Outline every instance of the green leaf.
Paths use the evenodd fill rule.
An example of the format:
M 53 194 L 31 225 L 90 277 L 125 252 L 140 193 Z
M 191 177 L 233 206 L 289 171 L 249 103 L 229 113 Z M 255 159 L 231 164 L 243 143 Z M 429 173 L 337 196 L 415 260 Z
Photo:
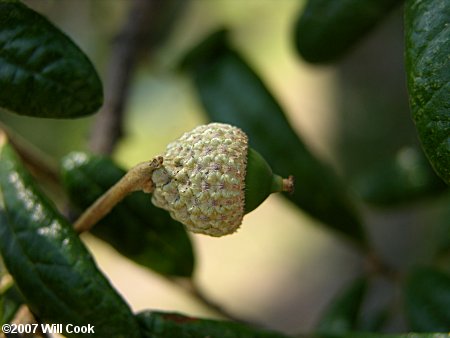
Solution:
M 316 63 L 332 62 L 341 57 L 346 53 L 383 19 L 396 5 L 402 2 L 402 0 L 342 0 L 338 1 L 322 0 L 309 0 L 304 9 L 302 8 L 300 17 L 295 27 L 295 41 L 297 49 L 305 60 Z
M 367 291 L 367 278 L 359 278 L 352 282 L 351 285 L 335 298 L 326 310 L 318 324 L 317 329 L 318 332 L 327 333 L 332 333 L 339 334 L 348 332 L 357 328 L 358 314 L 360 313 L 360 309 Z
M 243 324 L 232 322 L 194 318 L 175 313 L 168 313 L 145 311 L 137 315 L 138 321 L 140 322 L 143 338 L 156 338 L 175 337 L 194 338 L 198 337 L 243 338 L 287 338 L 288 336 L 276 332 L 257 329 Z
M 243 129 L 248 134 L 250 145 L 255 149 L 267 160 L 275 173 L 284 177 L 294 175 L 296 182 L 295 192 L 288 198 L 308 213 L 335 229 L 361 243 L 365 243 L 366 239 L 359 218 L 345 188 L 332 170 L 313 155 L 294 131 L 280 106 L 256 74 L 238 54 L 230 48 L 226 39 L 226 32 L 220 31 L 211 36 L 187 55 L 182 66 L 190 70 L 202 102 L 210 118 L 214 121 L 229 123 Z
M 203 319 L 190 317 L 176 313 L 168 313 L 149 311 L 144 311 L 136 315 L 141 327 L 141 332 L 144 338 L 159 338 L 174 337 L 195 338 L 199 337 L 224 338 L 284 338 L 293 337 L 272 331 L 259 329 L 246 325 L 238 323 L 226 321 Z M 417 334 L 419 333 L 397 334 L 365 333 L 356 332 L 347 332 L 343 333 L 320 333 L 295 335 L 295 337 L 304 338 L 409 338 L 448 338 L 448 334 L 431 333 Z
M 450 184 L 450 64 L 449 60 L 450 50 L 450 2 L 446 0 L 407 0 L 405 11 L 406 57 L 407 78 L 410 103 L 414 120 L 425 152 L 438 175 L 448 184 Z
M 443 198 L 439 206 L 440 207 L 436 213 L 435 223 L 434 221 L 430 226 L 433 228 L 432 235 L 427 244 L 431 246 L 434 257 L 437 261 L 442 260 L 441 266 L 449 272 L 450 272 L 450 221 L 449 223 L 450 215 L 450 208 L 448 207 L 450 204 L 450 193 L 444 198 Z
M 21 305 L 24 303 L 23 299 L 16 287 L 13 284 L 0 294 L 0 325 L 11 322 L 11 321 Z
M 167 212 L 154 206 L 151 202 L 150 195 L 140 192 L 135 192 L 127 197 L 118 205 L 97 225 L 92 228 L 92 233 L 112 245 L 119 252 L 138 263 L 164 275 L 190 277 L 194 269 L 194 257 L 192 245 L 189 237 L 181 224 L 172 219 Z M 65 187 L 74 203 L 81 208 L 86 208 L 90 205 L 113 185 L 125 174 L 125 170 L 121 169 L 108 158 L 97 156 L 90 156 L 84 153 L 73 153 L 66 156 L 62 163 L 62 176 Z
M 394 334 L 372 333 L 350 332 L 343 334 L 339 335 L 333 334 L 332 335 L 328 334 L 321 334 L 317 335 L 307 336 L 300 335 L 299 338 L 449 338 L 449 335 L 445 333 L 404 333 Z
M 95 332 L 97 337 L 139 337 L 137 323 L 128 306 L 98 269 L 92 257 L 71 226 L 56 210 L 53 204 L 38 191 L 29 175 L 19 161 L 11 146 L 6 143 L 0 147 L 0 187 L 5 209 L 0 211 L 0 249 L 4 262 L 14 281 L 30 308 L 41 320 L 51 323 L 82 325 L 90 324 L 95 326 Z
M 96 112 L 101 105 L 103 100 L 102 85 L 94 67 L 84 53 L 75 45 L 73 41 L 42 16 L 19 2 L 0 0 L 0 107 L 24 115 L 52 118 L 71 118 L 83 116 Z
M 412 330 L 417 331 L 423 331 L 448 332 L 450 328 L 450 275 L 436 269 L 428 268 L 417 268 L 411 271 L 406 281 L 404 290 L 405 306 L 405 310 Z
M 448 190 L 447 186 L 435 173 L 431 167 L 427 159 L 423 153 L 414 148 L 409 147 L 400 150 L 394 159 L 380 163 L 362 176 L 356 179 L 354 183 L 354 188 L 364 201 L 379 206 L 391 207 L 410 202 L 427 197 L 436 196 Z

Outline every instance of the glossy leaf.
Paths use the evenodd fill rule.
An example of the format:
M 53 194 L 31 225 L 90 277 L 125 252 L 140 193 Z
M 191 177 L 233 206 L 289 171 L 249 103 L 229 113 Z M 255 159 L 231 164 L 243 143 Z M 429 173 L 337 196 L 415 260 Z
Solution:
M 448 190 L 447 186 L 434 172 L 424 154 L 416 149 L 408 147 L 401 150 L 396 157 L 373 167 L 371 171 L 358 178 L 355 182 L 354 187 L 363 200 L 369 203 L 380 206 L 392 207 L 427 197 L 436 196 Z
M 346 53 L 383 19 L 390 11 L 396 5 L 402 2 L 402 0 L 342 0 L 338 1 L 320 0 L 309 0 L 301 11 L 299 19 L 295 27 L 295 41 L 297 49 L 305 60 L 316 63 L 323 63 L 335 61 Z
M 96 112 L 103 102 L 102 84 L 92 64 L 83 52 L 77 47 L 73 41 L 42 16 L 19 2 L 0 0 L 0 107 L 19 114 L 39 117 L 62 118 L 72 118 L 86 115 Z
M 359 218 L 345 189 L 332 170 L 312 154 L 292 128 L 281 107 L 256 74 L 240 55 L 229 47 L 224 30 L 212 35 L 188 54 L 183 63 L 183 67 L 190 70 L 202 102 L 208 115 L 213 121 L 229 123 L 243 129 L 248 135 L 250 145 L 266 159 L 275 173 L 284 177 L 294 175 L 296 182 L 295 192 L 288 198 L 305 211 L 335 229 L 361 243 L 365 243 L 365 236 Z
M 450 53 L 450 2 L 446 0 L 406 0 L 405 12 L 406 54 L 406 63 L 409 98 L 413 116 L 422 144 L 426 154 L 437 173 L 446 183 L 450 185 L 450 63 L 448 57 Z
M 4 262 L 14 281 L 32 311 L 43 321 L 53 323 L 84 325 L 90 324 L 95 326 L 95 332 L 98 337 L 139 337 L 137 324 L 128 306 L 98 269 L 93 259 L 71 226 L 56 210 L 54 206 L 35 186 L 31 178 L 19 161 L 12 148 L 7 144 L 3 144 L 0 151 L 0 187 L 5 209 L 0 212 L 0 249 Z
M 98 224 L 90 232 L 109 243 L 119 252 L 138 263 L 164 275 L 191 277 L 194 267 L 194 260 L 193 249 L 189 237 L 181 224 L 172 219 L 167 212 L 154 206 L 151 202 L 150 195 L 140 192 L 135 192 L 127 197 L 118 205 Z M 105 192 L 125 174 L 125 170 L 121 169 L 108 158 L 97 156 L 90 156 L 84 153 L 71 153 L 63 160 L 62 167 L 63 182 L 73 202 L 82 209 L 86 208 Z
M 144 338 L 186 337 L 185 338 L 203 337 L 238 338 L 287 338 L 288 336 L 275 332 L 258 329 L 238 323 L 233 322 L 194 318 L 175 313 L 168 313 L 145 311 L 138 314 L 137 317 L 140 323 L 143 337 Z
M 364 278 L 360 278 L 355 281 L 346 289 L 334 299 L 326 310 L 319 322 L 317 329 L 319 332 L 330 333 L 345 333 L 353 330 L 357 328 L 358 315 L 367 290 L 367 280 Z
M 15 315 L 19 308 L 24 302 L 22 297 L 15 286 L 11 285 L 13 286 L 8 287 L 4 292 L 0 293 L 0 325 L 11 322 L 11 321 Z
M 443 272 L 433 268 L 416 268 L 411 272 L 406 281 L 404 294 L 405 302 L 405 310 L 412 330 L 417 331 L 446 332 L 450 332 L 450 276 Z

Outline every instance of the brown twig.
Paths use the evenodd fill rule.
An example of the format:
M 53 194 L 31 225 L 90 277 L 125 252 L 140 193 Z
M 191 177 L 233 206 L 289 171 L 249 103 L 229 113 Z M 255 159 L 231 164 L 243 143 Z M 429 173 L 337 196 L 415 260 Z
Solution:
M 128 90 L 135 69 L 139 60 L 139 56 L 146 52 L 149 57 L 152 51 L 169 34 L 176 18 L 189 1 L 183 0 L 133 0 L 126 22 L 114 41 L 107 70 L 105 86 L 105 103 L 93 126 L 90 143 L 91 150 L 96 153 L 111 154 L 117 142 L 123 134 L 123 116 L 128 97 Z
M 114 42 L 111 54 L 111 58 L 107 70 L 105 89 L 105 102 L 103 107 L 98 114 L 92 129 L 92 133 L 90 142 L 90 146 L 93 151 L 98 153 L 109 154 L 113 151 L 115 145 L 123 133 L 123 121 L 124 109 L 128 96 L 129 85 L 136 65 L 141 46 L 146 44 L 145 38 L 148 34 L 149 28 L 149 22 L 151 22 L 155 6 L 155 0 L 133 0 L 127 20 Z
M 151 179 L 151 175 L 154 170 L 160 168 L 163 161 L 162 157 L 157 157 L 151 161 L 141 163 L 132 168 L 115 184 L 105 193 L 100 197 L 86 210 L 83 213 L 74 224 L 74 227 L 77 232 L 87 231 L 101 219 L 111 211 L 113 207 L 123 200 L 126 196 L 132 192 L 141 190 L 145 192 L 150 193 L 153 189 L 153 183 Z
M 8 141 L 12 145 L 23 161 L 32 172 L 43 179 L 56 185 L 59 185 L 59 178 L 57 166 L 53 160 L 46 154 L 35 146 L 29 141 L 22 137 L 12 129 L 0 122 L 0 134 L 3 134 L 4 142 Z

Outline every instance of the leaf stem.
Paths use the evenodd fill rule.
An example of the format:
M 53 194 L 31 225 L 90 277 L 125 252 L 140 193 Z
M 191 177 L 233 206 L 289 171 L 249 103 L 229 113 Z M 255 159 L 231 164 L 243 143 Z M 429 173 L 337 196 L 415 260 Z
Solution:
M 80 233 L 88 230 L 112 210 L 112 208 L 125 198 L 129 194 L 132 192 L 141 190 L 147 193 L 151 193 L 153 190 L 153 183 L 151 179 L 152 172 L 162 166 L 163 158 L 159 156 L 150 161 L 141 163 L 130 169 L 120 180 L 101 196 L 87 209 L 83 213 L 74 224 L 75 230 Z

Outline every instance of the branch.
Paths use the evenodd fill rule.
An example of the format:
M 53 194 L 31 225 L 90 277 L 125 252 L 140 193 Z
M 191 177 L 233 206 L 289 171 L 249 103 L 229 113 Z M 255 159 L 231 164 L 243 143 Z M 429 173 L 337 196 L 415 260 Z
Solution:
M 59 186 L 59 180 L 58 167 L 52 158 L 29 141 L 21 136 L 6 125 L 0 122 L 0 136 L 6 137 L 9 143 L 11 144 L 27 167 L 32 173 L 47 182 L 51 183 L 55 186 Z
M 135 191 L 143 191 L 147 193 L 151 193 L 154 187 L 151 179 L 153 171 L 161 167 L 163 162 L 162 157 L 157 157 L 151 161 L 140 163 L 131 169 L 115 184 L 106 192 L 101 196 L 87 209 L 83 213 L 74 224 L 74 227 L 77 232 L 89 231 L 94 225 L 106 215 L 121 201 L 128 195 Z
M 94 152 L 106 154 L 110 154 L 123 133 L 123 124 L 124 108 L 127 102 L 129 87 L 133 73 L 137 63 L 138 55 L 142 48 L 141 46 L 148 44 L 147 38 L 151 27 L 149 24 L 157 13 L 154 13 L 157 6 L 157 0 L 133 0 L 127 20 L 114 42 L 107 71 L 105 87 L 105 102 L 103 107 L 98 114 L 93 126 L 90 143 L 90 147 Z

